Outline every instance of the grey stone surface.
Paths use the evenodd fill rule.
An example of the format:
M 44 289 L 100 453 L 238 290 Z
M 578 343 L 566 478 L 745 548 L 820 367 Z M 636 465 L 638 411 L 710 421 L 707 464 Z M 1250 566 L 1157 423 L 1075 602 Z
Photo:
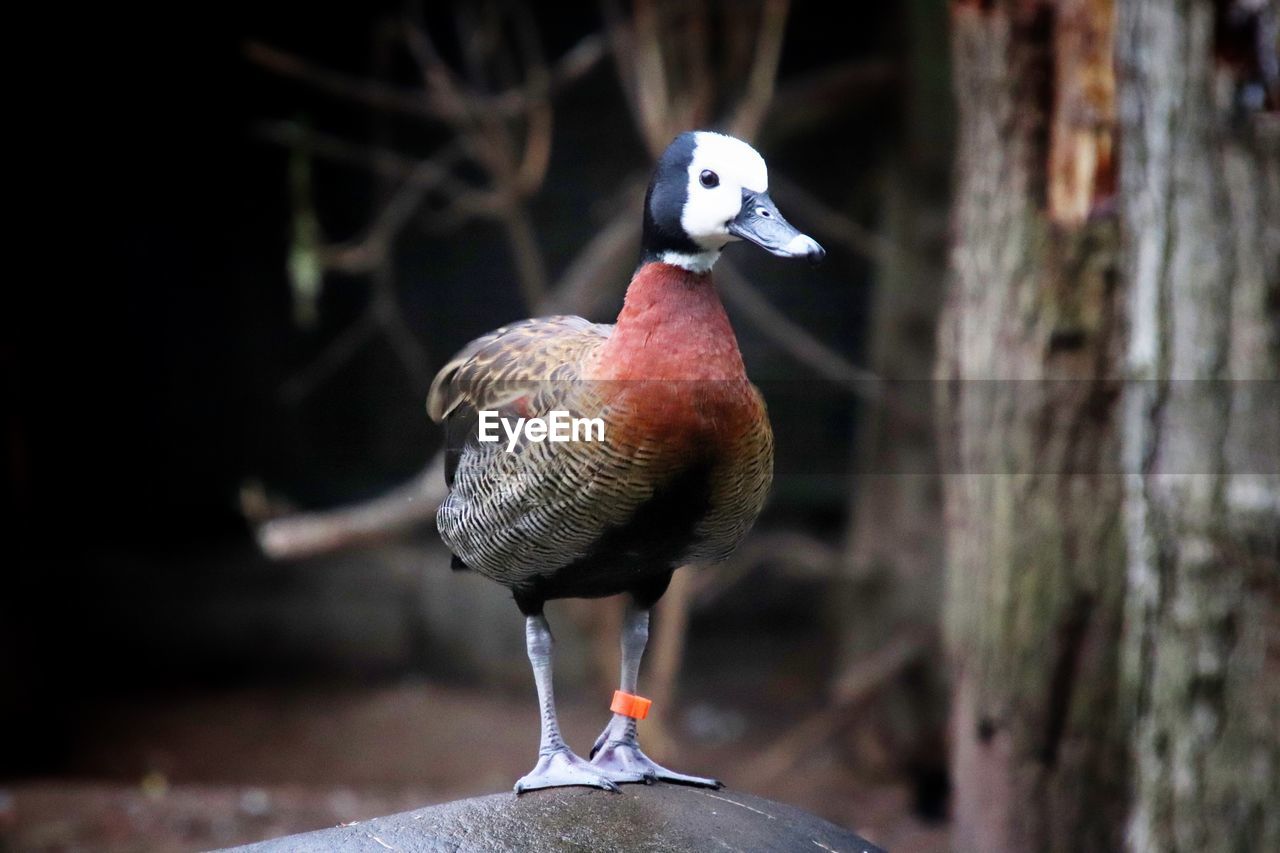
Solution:
M 511 851 L 521 853 L 549 853 L 555 851 L 625 851 L 629 853 L 676 853 L 680 851 L 722 851 L 874 853 L 880 849 L 848 831 L 796 808 L 735 791 L 712 791 L 663 784 L 624 786 L 620 794 L 585 788 L 548 789 L 520 795 L 500 794 L 456 801 L 339 827 L 270 840 L 234 849 L 256 853 L 309 853 L 323 851 L 405 851 L 409 853 L 473 853 L 477 851 Z

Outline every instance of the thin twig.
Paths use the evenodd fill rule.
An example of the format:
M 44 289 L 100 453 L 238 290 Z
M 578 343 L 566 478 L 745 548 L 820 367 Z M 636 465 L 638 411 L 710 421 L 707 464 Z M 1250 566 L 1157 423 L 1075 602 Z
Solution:
M 399 308 L 398 296 L 395 290 L 394 268 L 389 259 L 375 271 L 373 279 L 374 297 L 371 308 L 382 332 L 405 371 L 412 388 L 425 388 L 430 379 L 430 361 L 421 343 L 408 326 Z
M 754 787 L 767 784 L 790 771 L 852 719 L 852 711 L 920 658 L 928 648 L 926 639 L 914 633 L 904 633 L 895 637 L 882 647 L 859 660 L 838 677 L 830 704 L 801 721 L 779 737 L 749 767 L 743 775 L 745 786 Z
M 545 263 L 528 212 L 521 206 L 515 206 L 504 221 L 504 231 L 517 273 L 517 280 L 521 295 L 528 310 L 535 311 L 546 299 L 546 276 Z
M 387 262 L 389 253 L 395 239 L 411 216 L 417 211 L 427 191 L 422 181 L 410 179 L 402 183 L 391 196 L 359 241 L 328 246 L 321 253 L 321 259 L 327 267 L 352 274 L 370 273 Z M 437 171 L 436 163 L 424 160 L 419 166 L 423 170 L 433 173 Z M 415 168 L 415 177 L 422 178 L 420 170 Z
M 649 654 L 649 692 L 656 707 L 663 710 L 657 718 L 660 729 L 651 744 L 655 753 L 670 752 L 669 720 L 667 709 L 675 708 L 674 698 L 682 665 L 690 608 L 695 582 L 694 568 L 686 567 L 674 573 L 666 592 L 656 609 L 656 624 Z M 650 738 L 655 734 L 651 729 Z
M 450 170 L 462 160 L 462 154 L 454 144 L 447 144 L 428 158 L 415 159 L 385 147 L 353 143 L 332 135 L 303 128 L 292 122 L 265 122 L 255 126 L 255 131 L 261 138 L 288 147 L 305 145 L 310 152 L 331 161 L 366 169 L 378 177 L 394 179 L 422 190 L 424 196 L 434 192 L 450 199 L 448 211 L 457 223 L 478 217 L 494 219 L 504 215 L 505 205 L 497 192 L 474 187 L 458 179 Z M 437 211 L 434 216 L 441 218 L 442 214 Z
M 597 316 L 604 306 L 616 300 L 624 290 L 639 250 L 641 224 L 635 212 L 643 199 L 644 185 L 638 180 L 625 183 L 621 201 L 610 220 L 601 226 L 565 270 L 553 291 L 540 307 L 539 313 L 580 313 L 588 317 Z
M 381 176 L 405 182 L 412 181 L 423 184 L 427 189 L 452 190 L 447 181 L 453 178 L 450 171 L 460 160 L 461 156 L 455 145 L 447 145 L 434 153 L 431 158 L 438 168 L 438 172 L 423 174 L 416 171 L 423 161 L 390 149 L 351 142 L 334 135 L 308 128 L 291 121 L 272 121 L 255 124 L 252 131 L 262 139 L 289 148 L 304 146 L 308 152 L 330 161 L 367 170 Z
M 486 98 L 475 89 L 486 83 L 484 71 L 501 39 L 502 25 L 492 13 L 466 27 L 460 17 L 458 22 L 471 82 L 469 87 L 445 64 L 426 31 L 410 22 L 404 23 L 404 37 L 424 78 L 424 85 L 453 108 L 450 121 L 460 145 L 487 171 L 495 205 L 494 215 L 504 224 L 504 234 L 511 251 L 521 294 L 530 310 L 542 302 L 546 291 L 545 264 L 523 199 L 541 187 L 550 157 L 552 118 L 548 97 L 551 75 L 542 56 L 528 11 L 516 6 L 510 10 L 520 52 L 524 55 L 525 135 L 521 153 L 516 153 L 511 126 L 486 106 Z M 455 227 L 474 213 L 466 197 L 455 197 L 445 208 L 430 215 L 437 226 Z
M 296 405 L 312 394 L 320 385 L 331 377 L 375 336 L 379 327 L 376 319 L 371 311 L 367 311 L 349 325 L 332 341 L 328 344 L 319 356 L 285 383 L 280 390 L 280 396 L 285 404 Z
M 784 315 L 741 275 L 727 259 L 721 258 L 717 272 L 721 293 L 729 304 L 737 309 L 769 339 L 797 360 L 811 368 L 821 377 L 847 385 L 852 392 L 865 399 L 876 400 L 881 397 L 881 379 L 872 372 L 855 365 L 840 354 L 811 335 L 807 330 Z
M 893 82 L 898 72 L 898 66 L 886 60 L 858 59 L 793 78 L 777 86 L 771 108 L 760 130 L 758 147 L 767 148 L 783 139 L 803 134 L 838 115 L 846 115 L 858 98 L 881 92 Z
M 731 591 L 741 582 L 759 568 L 768 567 L 775 573 L 794 577 L 831 578 L 838 570 L 839 550 L 815 537 L 797 531 L 753 533 L 736 549 L 730 558 L 713 572 L 705 572 L 698 575 L 694 602 L 700 608 L 708 607 Z
M 422 76 L 424 90 L 435 100 L 445 106 L 441 117 L 456 129 L 465 130 L 475 114 L 476 98 L 464 96 L 462 83 L 440 56 L 427 30 L 405 20 L 402 33 L 404 41 Z
M 773 176 L 774 188 L 780 190 L 779 195 L 785 198 L 788 211 L 794 211 L 797 220 L 802 220 L 825 239 L 880 264 L 902 263 L 902 252 L 896 244 L 884 237 L 862 226 L 852 219 L 835 210 L 804 188 L 782 176 Z
M 523 58 L 523 88 L 528 94 L 528 105 L 524 115 L 525 130 L 521 156 L 515 169 L 514 182 L 520 196 L 527 196 L 542 185 L 550 159 L 553 114 L 550 103 L 550 82 L 552 75 L 543 55 L 533 20 L 528 7 L 522 4 L 514 4 L 510 8 L 515 41 Z
M 362 103 L 375 109 L 429 118 L 445 118 L 449 110 L 425 97 L 422 92 L 401 89 L 370 80 L 320 67 L 300 57 L 259 42 L 248 42 L 244 48 L 246 58 L 255 64 L 278 75 L 306 83 L 328 94 Z
M 457 121 L 463 102 L 437 99 L 438 91 L 426 95 L 420 90 L 407 90 L 319 66 L 293 54 L 260 42 L 250 41 L 244 45 L 244 54 L 249 61 L 273 73 L 305 83 L 327 94 L 361 103 L 376 109 L 449 122 Z M 539 88 L 518 87 L 498 94 L 481 96 L 477 108 L 504 118 L 520 116 L 528 110 L 532 101 L 546 98 L 585 76 L 605 55 L 605 39 L 597 33 L 583 38 L 559 59 Z
M 634 62 L 634 35 L 627 23 L 619 0 L 601 0 L 601 11 L 606 25 L 605 29 L 618 78 L 634 125 L 641 133 L 647 146 L 648 142 L 645 132 L 645 124 L 639 99 L 639 89 Z
M 709 10 L 706 0 L 681 0 L 685 18 L 680 23 L 679 29 L 683 31 L 683 53 L 680 64 L 683 74 L 683 92 L 673 96 L 673 101 L 681 105 L 673 117 L 668 117 L 668 122 L 677 121 L 678 127 L 671 129 L 701 127 L 706 126 L 713 118 L 714 102 L 716 95 L 715 76 L 711 67 L 713 48 L 712 36 L 709 25 Z
M 274 559 L 297 558 L 334 551 L 360 543 L 380 540 L 412 528 L 433 517 L 436 509 L 445 496 L 443 455 L 437 455 L 425 469 L 408 482 L 375 499 L 355 505 L 324 511 L 300 513 L 272 520 L 257 528 L 257 539 L 264 552 Z
M 671 134 L 671 102 L 663 56 L 663 38 L 660 31 L 660 11 L 655 0 L 635 0 L 632 21 L 632 56 L 635 68 L 636 95 L 642 131 L 651 152 L 656 156 L 664 149 Z
M 370 230 L 370 243 L 376 250 L 376 264 L 371 271 L 370 285 L 372 292 L 371 310 L 377 319 L 383 334 L 406 373 L 412 387 L 421 388 L 429 379 L 429 360 L 422 345 L 409 329 L 400 309 L 392 245 L 409 219 L 420 206 L 426 192 L 411 180 L 399 185 L 381 177 L 374 182 L 381 205 Z M 372 67 L 379 78 L 388 77 L 399 30 L 385 19 L 375 30 L 372 45 Z M 385 113 L 376 112 L 371 115 L 371 135 L 375 144 L 387 148 L 390 135 L 390 119 Z M 430 160 L 426 160 L 415 167 L 415 177 L 424 169 L 435 169 L 435 164 Z
M 753 141 L 772 102 L 783 41 L 789 9 L 789 0 L 766 0 L 762 11 L 755 52 L 745 91 L 735 116 L 729 123 L 730 134 Z

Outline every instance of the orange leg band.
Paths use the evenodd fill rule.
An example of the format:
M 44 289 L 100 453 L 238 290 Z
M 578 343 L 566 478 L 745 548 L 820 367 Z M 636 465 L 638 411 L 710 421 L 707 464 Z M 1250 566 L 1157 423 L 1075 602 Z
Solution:
M 638 720 L 642 720 L 646 718 L 652 703 L 650 699 L 627 693 L 621 690 L 615 690 L 610 708 L 612 712 Z

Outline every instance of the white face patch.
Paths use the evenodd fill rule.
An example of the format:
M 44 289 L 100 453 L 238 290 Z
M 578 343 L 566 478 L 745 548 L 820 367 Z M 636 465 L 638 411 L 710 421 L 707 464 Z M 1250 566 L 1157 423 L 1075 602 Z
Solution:
M 681 216 L 681 224 L 686 234 L 701 247 L 718 252 L 726 243 L 737 239 L 727 231 L 727 224 L 737 216 L 742 206 L 743 190 L 759 193 L 768 190 L 767 167 L 762 157 L 749 145 L 735 138 L 711 132 L 697 132 L 696 143 L 688 173 L 687 197 Z M 719 183 L 712 187 L 704 186 L 701 177 L 704 171 L 713 172 Z

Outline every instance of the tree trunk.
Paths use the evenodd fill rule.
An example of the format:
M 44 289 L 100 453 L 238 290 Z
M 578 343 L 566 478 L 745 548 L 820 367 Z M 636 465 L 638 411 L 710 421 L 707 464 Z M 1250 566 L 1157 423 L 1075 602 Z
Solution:
M 1261 4 L 1134 0 L 1121 6 L 1117 55 L 1121 77 L 1122 195 L 1130 321 L 1124 443 L 1128 480 L 1129 599 L 1127 608 L 1123 696 L 1134 717 L 1134 799 L 1127 837 L 1134 850 L 1280 850 L 1280 527 L 1280 221 L 1280 129 L 1275 76 L 1257 75 L 1257 59 L 1275 61 L 1275 8 L 1249 19 L 1247 9 Z
M 987 851 L 1106 850 L 1120 846 L 1126 783 L 1126 745 L 1116 698 L 1125 573 L 1118 415 L 1119 384 L 1112 368 L 1120 359 L 1119 227 L 1112 200 L 1113 79 L 1112 12 L 1108 0 L 1065 0 L 1061 2 L 960 2 L 952 5 L 952 47 L 959 130 L 950 286 L 939 337 L 940 436 L 944 449 L 947 538 L 946 636 L 953 674 L 951 715 L 954 849 Z

